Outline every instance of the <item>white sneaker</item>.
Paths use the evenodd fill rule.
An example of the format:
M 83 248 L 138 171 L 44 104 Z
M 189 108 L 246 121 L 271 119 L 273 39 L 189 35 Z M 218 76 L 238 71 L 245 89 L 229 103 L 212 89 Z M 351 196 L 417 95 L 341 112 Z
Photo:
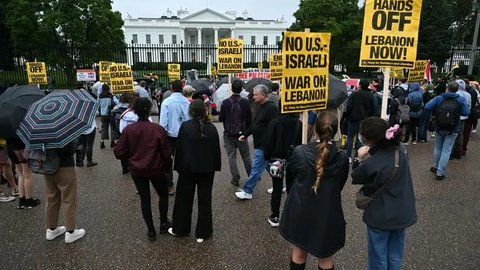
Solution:
M 205 240 L 203 238 L 196 238 L 197 243 L 201 243 Z
M 8 196 L 2 192 L 0 195 L 0 202 L 10 202 L 15 200 L 17 198 L 13 196 Z
M 235 192 L 235 196 L 240 199 L 245 200 L 251 200 L 252 198 L 252 194 L 247 193 L 242 190 L 243 191 Z
M 273 192 L 273 187 L 268 189 L 267 188 L 267 193 L 270 194 L 274 193 Z M 286 187 L 283 187 L 282 192 L 285 193 L 286 191 Z
M 75 229 L 73 232 L 73 233 L 66 232 L 65 235 L 65 243 L 72 243 L 81 238 L 85 235 L 85 230 L 83 229 Z
M 174 234 L 173 231 L 173 227 L 171 227 L 168 229 L 168 233 L 173 236 L 176 236 L 175 232 Z
M 55 229 L 56 230 L 47 229 L 46 232 L 46 240 L 53 240 L 59 236 L 65 233 L 66 231 L 66 227 L 64 226 L 60 226 Z

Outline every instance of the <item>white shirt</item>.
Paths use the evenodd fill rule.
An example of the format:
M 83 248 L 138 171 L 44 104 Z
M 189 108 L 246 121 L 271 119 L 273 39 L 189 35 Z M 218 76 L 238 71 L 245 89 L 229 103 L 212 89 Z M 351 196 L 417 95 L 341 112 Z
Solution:
M 121 118 L 120 120 L 119 127 L 120 133 L 122 133 L 124 128 L 129 125 L 134 123 L 137 122 L 139 118 L 137 114 L 135 114 L 132 110 L 128 110 Z M 153 122 L 151 117 L 148 118 L 150 122 Z

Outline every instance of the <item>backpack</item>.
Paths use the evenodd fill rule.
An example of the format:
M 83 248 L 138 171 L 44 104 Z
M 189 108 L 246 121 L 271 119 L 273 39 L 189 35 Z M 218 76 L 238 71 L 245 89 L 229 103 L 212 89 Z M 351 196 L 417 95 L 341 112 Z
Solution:
M 57 149 L 41 149 L 37 150 L 25 150 L 25 156 L 28 165 L 32 172 L 38 174 L 49 175 L 53 174 L 58 170 L 60 162 L 60 158 L 57 153 Z
M 402 104 L 398 98 L 395 98 L 399 105 L 397 114 L 396 119 L 396 121 L 400 124 L 404 123 L 408 123 L 410 120 L 410 107 L 405 103 Z
M 230 97 L 229 99 L 231 103 L 230 113 L 228 117 L 226 118 L 224 127 L 226 135 L 229 136 L 238 136 L 242 134 L 246 127 L 243 125 L 245 125 L 245 121 L 244 116 L 239 103 L 241 99 L 234 100 Z
M 112 111 L 112 118 L 113 126 L 114 130 L 120 134 L 120 130 L 119 125 L 120 127 L 120 121 L 122 117 L 127 110 L 129 108 L 127 108 L 120 107 Z
M 411 99 L 410 110 L 412 112 L 418 112 L 422 109 L 423 101 L 422 97 L 413 97 L 413 95 Z
M 458 101 L 454 99 L 450 99 L 446 98 L 439 104 L 436 110 L 435 119 L 435 124 L 439 131 L 448 131 L 452 132 L 459 123 L 460 119 L 460 105 Z

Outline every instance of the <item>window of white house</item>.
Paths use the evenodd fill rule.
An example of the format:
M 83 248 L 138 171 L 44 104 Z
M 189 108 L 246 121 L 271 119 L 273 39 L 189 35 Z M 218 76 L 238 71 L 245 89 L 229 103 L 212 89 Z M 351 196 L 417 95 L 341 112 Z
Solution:
M 146 44 L 151 44 L 151 35 L 150 34 L 146 34 Z
M 134 44 L 138 43 L 138 35 L 136 34 L 132 34 L 132 43 Z

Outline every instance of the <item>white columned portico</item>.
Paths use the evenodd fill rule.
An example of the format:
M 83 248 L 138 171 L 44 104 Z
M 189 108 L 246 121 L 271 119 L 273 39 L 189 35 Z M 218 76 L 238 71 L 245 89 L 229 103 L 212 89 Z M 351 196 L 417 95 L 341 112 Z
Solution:
M 218 32 L 219 28 L 217 27 L 215 27 L 214 30 L 214 44 L 217 45 L 218 43 Z
M 202 45 L 202 29 L 201 27 L 197 27 L 198 42 L 197 43 L 198 45 Z
M 231 38 L 234 38 L 235 37 L 234 32 L 235 28 L 233 26 L 231 29 L 230 27 L 231 33 Z

